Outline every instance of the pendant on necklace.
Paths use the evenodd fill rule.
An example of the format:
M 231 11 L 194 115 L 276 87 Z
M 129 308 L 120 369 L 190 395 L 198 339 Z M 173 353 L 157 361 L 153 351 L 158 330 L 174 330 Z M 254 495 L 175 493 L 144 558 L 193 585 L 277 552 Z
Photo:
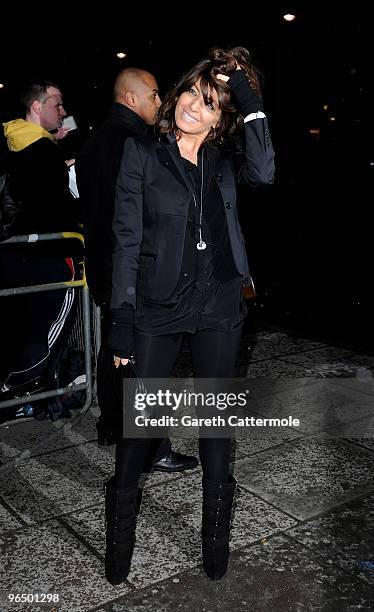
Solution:
M 197 242 L 197 250 L 205 250 L 207 245 L 206 244 L 204 241 L 200 240 L 198 244 Z

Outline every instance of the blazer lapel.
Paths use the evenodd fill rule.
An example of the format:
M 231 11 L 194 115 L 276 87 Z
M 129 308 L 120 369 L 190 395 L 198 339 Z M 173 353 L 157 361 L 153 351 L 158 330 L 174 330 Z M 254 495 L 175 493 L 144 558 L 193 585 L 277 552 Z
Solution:
M 220 151 L 217 146 L 212 145 L 211 143 L 207 143 L 204 147 L 206 155 L 208 162 L 208 175 L 205 180 L 206 180 L 206 185 L 209 186 L 214 175 L 217 162 L 220 156 Z
M 161 163 L 168 168 L 179 182 L 190 191 L 190 186 L 187 179 L 185 169 L 175 137 L 171 135 L 166 135 L 164 138 L 164 142 L 157 151 L 157 154 Z

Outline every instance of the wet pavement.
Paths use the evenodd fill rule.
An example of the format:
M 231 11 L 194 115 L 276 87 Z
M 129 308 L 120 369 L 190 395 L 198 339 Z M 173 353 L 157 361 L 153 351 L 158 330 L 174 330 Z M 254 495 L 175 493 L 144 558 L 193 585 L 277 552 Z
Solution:
M 0 428 L 0 610 L 29 610 L 138 612 L 149 611 L 253 611 L 257 612 L 374 610 L 374 355 L 351 346 L 336 346 L 283 329 L 261 326 L 244 336 L 238 361 L 237 377 L 247 378 L 252 391 L 251 415 L 283 418 L 291 414 L 299 418 L 299 427 L 266 428 L 238 432 L 234 447 L 232 468 L 238 484 L 229 570 L 220 582 L 211 582 L 202 572 L 200 546 L 201 494 L 201 469 L 171 474 L 151 473 L 144 478 L 144 495 L 137 530 L 137 541 L 130 575 L 122 585 L 113 588 L 105 579 L 103 562 L 105 546 L 103 484 L 113 473 L 113 449 L 96 446 L 96 407 L 69 422 L 36 421 L 32 418 L 14 421 Z M 197 454 L 196 439 L 173 439 L 174 450 Z M 175 372 L 178 377 L 191 378 L 189 353 L 182 353 Z M 10 595 L 31 594 L 33 601 L 12 603 Z

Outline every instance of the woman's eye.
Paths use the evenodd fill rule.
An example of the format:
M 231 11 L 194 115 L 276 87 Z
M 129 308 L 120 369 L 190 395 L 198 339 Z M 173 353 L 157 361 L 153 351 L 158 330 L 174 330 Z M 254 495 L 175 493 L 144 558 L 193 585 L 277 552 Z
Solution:
M 193 94 L 194 94 L 195 96 L 196 92 L 192 86 L 188 91 Z

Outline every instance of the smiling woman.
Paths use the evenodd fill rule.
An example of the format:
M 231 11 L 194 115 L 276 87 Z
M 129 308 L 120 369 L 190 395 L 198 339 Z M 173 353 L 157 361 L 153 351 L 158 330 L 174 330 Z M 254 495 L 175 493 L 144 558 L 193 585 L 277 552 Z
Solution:
M 185 92 L 181 94 L 175 109 L 175 117 L 176 123 L 181 133 L 201 136 L 204 141 L 212 128 L 214 130 L 219 122 L 222 113 L 219 102 L 217 92 L 213 89 L 207 89 L 205 96 L 202 87 L 201 78 Z M 189 161 L 191 161 L 196 164 L 197 156 Z M 187 149 L 185 157 L 189 158 Z M 183 148 L 182 141 L 179 146 Z
M 166 96 L 158 112 L 156 134 L 126 141 L 117 183 L 116 206 L 113 227 L 115 243 L 113 259 L 111 321 L 107 342 L 113 353 L 115 365 L 127 367 L 129 357 L 134 353 L 139 373 L 144 378 L 168 378 L 184 341 L 189 342 L 194 366 L 194 375 L 198 378 L 231 378 L 233 374 L 246 310 L 242 292 L 243 282 L 249 275 L 247 257 L 238 217 L 236 201 L 236 184 L 240 180 L 252 188 L 271 184 L 274 173 L 274 154 L 258 88 L 257 74 L 247 49 L 236 48 L 228 51 L 217 49 L 191 69 Z M 123 439 L 117 446 L 115 476 L 107 485 L 107 522 L 106 576 L 112 584 L 120 584 L 129 573 L 134 542 L 137 489 L 139 478 L 152 448 L 152 439 Z M 228 568 L 230 515 L 236 481 L 229 473 L 230 439 L 200 437 L 199 449 L 203 472 L 203 555 L 204 571 L 213 581 L 221 578 Z M 239 152 L 234 144 L 239 133 L 244 143 Z M 122 515 L 128 517 L 127 528 L 122 530 Z

